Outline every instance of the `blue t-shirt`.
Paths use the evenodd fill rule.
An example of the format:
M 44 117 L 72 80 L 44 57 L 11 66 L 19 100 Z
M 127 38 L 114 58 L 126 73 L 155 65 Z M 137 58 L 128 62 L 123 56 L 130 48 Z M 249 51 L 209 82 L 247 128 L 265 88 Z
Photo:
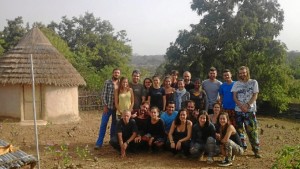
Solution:
M 219 89 L 219 95 L 223 97 L 222 102 L 223 109 L 230 109 L 234 110 L 235 108 L 235 103 L 233 97 L 233 92 L 231 92 L 231 90 L 235 82 L 234 80 L 231 84 L 226 83 L 226 82 L 221 85 Z
M 165 130 L 167 134 L 168 133 L 172 124 L 172 123 L 175 119 L 178 113 L 177 111 L 173 111 L 173 112 L 170 116 L 167 112 L 163 112 L 160 117 L 163 121 L 165 126 Z

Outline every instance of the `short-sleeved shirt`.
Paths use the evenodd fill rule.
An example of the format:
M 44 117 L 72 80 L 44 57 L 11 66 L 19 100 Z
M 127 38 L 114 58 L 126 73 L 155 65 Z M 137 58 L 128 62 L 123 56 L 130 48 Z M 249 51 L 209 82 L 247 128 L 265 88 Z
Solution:
M 117 131 L 117 133 L 122 133 L 122 136 L 123 140 L 127 140 L 131 137 L 134 132 L 138 133 L 138 130 L 135 120 L 131 119 L 129 121 L 126 125 L 123 120 L 124 119 L 122 119 L 118 121 L 116 129 Z
M 185 84 L 185 88 L 187 91 L 191 91 L 189 90 L 194 89 L 194 84 L 191 80 L 189 84 Z
M 166 135 L 165 132 L 164 124 L 162 119 L 160 119 L 154 124 L 152 124 L 151 119 L 152 118 L 148 118 L 147 122 L 147 126 L 146 133 L 151 134 L 151 137 L 154 137 L 154 139 L 161 138 L 165 138 Z
M 159 108 L 160 111 L 163 111 L 163 96 L 165 96 L 165 91 L 163 87 L 158 88 L 158 89 L 151 87 L 149 90 L 149 96 L 151 96 L 150 105 L 151 103 L 150 107 L 151 107 L 155 106 Z
M 145 90 L 142 84 L 138 83 L 138 84 L 129 83 L 129 85 L 132 89 L 134 94 L 134 105 L 133 109 L 139 109 L 140 107 L 140 105 L 142 101 L 142 97 L 146 95 L 145 94 L 144 90 Z
M 235 82 L 233 80 L 233 82 L 229 84 L 227 83 L 223 83 L 220 87 L 219 91 L 220 97 L 221 95 L 223 99 L 222 100 L 222 105 L 223 109 L 225 109 L 234 110 L 235 108 L 235 103 L 233 97 L 233 92 L 232 94 L 231 90 Z
M 247 82 L 243 82 L 239 81 L 235 82 L 235 83 L 233 86 L 231 91 L 237 93 L 237 97 L 238 101 L 242 103 L 243 104 L 247 104 L 250 100 L 252 97 L 254 93 L 259 93 L 258 83 L 257 81 L 253 79 L 249 79 Z M 254 101 L 253 104 L 251 104 L 249 109 L 248 112 L 256 112 L 257 108 L 256 107 L 256 101 Z M 235 109 L 235 110 L 240 112 L 241 110 L 236 104 Z
M 218 80 L 216 80 L 213 82 L 208 79 L 207 79 L 203 81 L 202 86 L 203 88 L 206 92 L 208 99 L 209 107 L 207 108 L 211 109 L 213 108 L 213 104 L 217 102 L 219 94 L 219 89 L 222 83 Z
M 165 130 L 167 134 L 168 133 L 172 124 L 172 123 L 176 117 L 178 113 L 177 111 L 173 111 L 171 115 L 170 116 L 167 112 L 163 112 L 160 117 L 163 121 L 165 126 Z

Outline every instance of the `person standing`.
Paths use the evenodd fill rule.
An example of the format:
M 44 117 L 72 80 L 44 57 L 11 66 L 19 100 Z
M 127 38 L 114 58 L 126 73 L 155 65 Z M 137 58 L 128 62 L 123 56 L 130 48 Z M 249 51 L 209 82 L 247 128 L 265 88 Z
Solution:
M 239 134 L 242 140 L 244 136 L 241 131 L 243 131 L 243 126 L 245 127 L 251 146 L 256 158 L 261 158 L 260 151 L 259 153 L 260 148 L 260 144 L 259 143 L 256 114 L 257 109 L 256 106 L 256 101 L 258 96 L 259 90 L 257 81 L 253 79 L 250 79 L 250 73 L 249 68 L 245 66 L 241 66 L 238 70 L 238 79 L 239 79 L 233 86 L 231 91 L 233 92 L 233 97 L 236 104 L 235 108 L 236 114 L 237 129 Z
M 128 110 L 132 111 L 133 110 L 134 102 L 134 95 L 133 90 L 129 87 L 128 80 L 126 77 L 121 77 L 120 81 L 119 88 L 115 90 L 114 94 L 116 111 L 117 118 L 118 120 L 121 118 L 123 110 Z
M 194 82 L 194 88 L 189 91 L 190 93 L 190 99 L 194 101 L 195 103 L 195 108 L 200 111 L 203 110 L 208 111 L 208 101 L 206 92 L 202 89 L 201 84 L 201 80 L 198 78 L 196 78 Z
M 233 98 L 233 94 L 231 91 L 232 88 L 235 82 L 235 81 L 232 80 L 232 75 L 229 69 L 225 69 L 223 72 L 223 76 L 224 82 L 220 87 L 219 91 L 221 104 L 222 104 L 223 112 L 227 112 L 228 113 L 231 124 L 236 128 L 235 111 L 235 103 Z
M 110 116 L 112 116 L 112 120 L 110 130 L 110 140 L 116 133 L 116 110 L 114 104 L 114 90 L 118 89 L 119 78 L 121 73 L 120 69 L 117 68 L 113 70 L 112 74 L 112 78 L 105 81 L 104 86 L 101 97 L 102 98 L 103 110 L 99 133 L 94 149 L 100 149 L 102 146 L 106 131 L 108 121 L 109 121 Z
M 132 82 L 129 83 L 130 88 L 132 88 L 134 95 L 134 99 L 133 114 L 138 111 L 142 102 L 146 100 L 145 97 L 146 92 L 145 91 L 143 86 L 140 82 L 139 84 L 140 76 L 141 74 L 139 70 L 133 70 L 132 75 Z
M 172 70 L 171 73 L 171 87 L 175 88 L 176 90 L 178 88 L 177 84 L 177 80 L 179 72 L 176 70 Z
M 151 88 L 153 83 L 151 78 L 146 77 L 143 82 L 143 85 L 145 93 L 145 100 L 142 101 L 146 101 L 150 102 L 150 100 L 148 100 L 148 97 L 150 89 Z
M 185 71 L 183 74 L 184 82 L 185 89 L 189 92 L 190 90 L 194 88 L 194 84 L 191 80 L 191 73 L 189 71 Z
M 158 76 L 154 75 L 152 79 L 153 80 L 153 84 L 149 91 L 148 100 L 150 100 L 150 107 L 154 107 L 154 106 L 158 107 L 160 111 L 164 111 L 165 109 L 166 103 L 166 99 L 165 92 L 164 88 L 160 86 L 160 80 Z
M 179 80 L 178 81 L 178 89 L 176 91 L 174 97 L 175 95 L 175 110 L 178 111 L 183 108 L 186 108 L 186 100 L 187 102 L 190 98 L 190 93 L 186 90 L 184 85 L 185 85 L 184 81 L 181 79 Z
M 217 75 L 217 69 L 215 67 L 211 67 L 209 73 L 208 72 L 209 78 L 209 79 L 204 80 L 202 84 L 202 86 L 206 93 L 207 94 L 209 106 L 208 107 L 208 114 L 213 114 L 213 104 L 217 102 L 219 99 L 219 89 L 222 83 L 222 82 L 216 79 Z
M 174 101 L 174 94 L 176 90 L 175 88 L 171 87 L 171 77 L 167 76 L 164 78 L 163 87 L 165 91 L 166 101 L 167 104 L 169 101 Z

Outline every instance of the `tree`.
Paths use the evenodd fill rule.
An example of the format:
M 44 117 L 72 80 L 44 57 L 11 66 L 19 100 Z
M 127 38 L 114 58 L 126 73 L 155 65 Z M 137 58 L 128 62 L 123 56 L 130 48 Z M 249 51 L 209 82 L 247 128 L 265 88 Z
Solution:
M 293 74 L 295 78 L 296 79 L 300 79 L 300 52 L 296 51 L 290 51 L 289 53 L 288 51 L 287 63 L 291 68 L 293 70 Z
M 69 20 L 66 16 L 62 17 L 62 21 L 58 24 L 53 22 L 47 26 L 56 31 L 68 44 L 72 51 L 79 55 L 85 55 L 90 63 L 95 67 L 98 72 L 105 66 L 110 65 L 114 67 L 119 67 L 123 65 L 129 63 L 130 58 L 132 51 L 131 46 L 126 44 L 129 40 L 125 37 L 127 36 L 126 31 L 122 30 L 120 32 L 114 33 L 112 25 L 107 21 L 97 18 L 91 13 L 86 12 L 84 16 L 70 18 Z
M 111 24 L 107 21 L 103 21 L 99 18 L 94 17 L 93 13 L 85 13 L 85 16 L 75 17 L 69 19 L 66 17 L 62 17 L 62 21 L 59 23 L 51 22 L 47 27 L 38 21 L 32 25 L 39 27 L 47 37 L 54 47 L 68 59 L 84 78 L 86 80 L 88 89 L 101 89 L 107 74 L 110 76 L 113 68 L 120 68 L 123 75 L 129 76 L 132 70 L 128 65 L 132 51 L 131 47 L 127 43 L 128 41 L 126 31 L 122 30 L 116 33 L 114 32 Z M 28 23 L 24 29 L 22 17 L 18 17 L 12 21 L 8 20 L 8 24 L 0 34 L 0 55 L 17 44 L 17 43 L 30 27 Z M 105 73 L 108 69 L 109 73 Z
M 26 33 L 26 29 L 23 26 L 23 21 L 22 17 L 19 16 L 13 20 L 7 20 L 7 24 L 9 24 L 3 28 L 5 29 L 1 32 L 0 33 L 1 37 L 0 38 L 0 55 L 2 50 L 2 52 L 5 52 L 10 49 L 10 48 L 15 46 L 24 35 Z
M 290 87 L 292 78 L 290 69 L 286 64 L 286 48 L 284 44 L 277 40 L 275 40 L 283 26 L 284 17 L 283 12 L 276 0 L 193 0 L 191 8 L 203 17 L 199 24 L 191 25 L 191 31 L 181 30 L 176 40 L 168 49 L 166 57 L 167 63 L 165 67 L 167 71 L 176 67 L 179 71 L 188 70 L 204 79 L 211 65 L 221 71 L 228 67 L 235 74 L 240 66 L 244 65 L 249 67 L 251 71 L 251 77 L 257 79 L 260 85 L 260 99 L 264 101 L 270 101 L 272 106 L 276 107 L 279 110 L 285 110 L 289 101 L 288 92 L 288 88 Z

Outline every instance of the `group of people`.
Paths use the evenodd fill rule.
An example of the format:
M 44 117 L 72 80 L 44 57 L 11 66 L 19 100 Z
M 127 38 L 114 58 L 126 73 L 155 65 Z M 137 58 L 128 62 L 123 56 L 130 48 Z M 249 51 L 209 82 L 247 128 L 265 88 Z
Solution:
M 203 81 L 198 78 L 191 82 L 191 73 L 186 70 L 183 74 L 183 79 L 178 79 L 178 71 L 174 70 L 169 75 L 165 77 L 161 85 L 160 78 L 156 75 L 151 78 L 145 78 L 142 85 L 139 81 L 141 73 L 137 70 L 132 71 L 132 80 L 130 83 L 126 77 L 120 77 L 121 71 L 114 68 L 112 78 L 105 81 L 104 88 L 102 92 L 102 101 L 104 106 L 98 139 L 96 143 L 95 149 L 100 149 L 103 144 L 107 126 L 110 116 L 112 116 L 112 120 L 110 130 L 110 144 L 121 152 L 121 157 L 125 157 L 128 150 L 134 152 L 146 149 L 155 152 L 162 150 L 169 150 L 176 156 L 203 158 L 203 154 L 207 154 L 207 163 L 214 163 L 213 157 L 221 153 L 225 158 L 218 166 L 228 166 L 232 165 L 235 155 L 242 155 L 247 148 L 246 140 L 245 139 L 247 134 L 253 151 L 256 158 L 261 158 L 257 127 L 256 112 L 256 101 L 259 90 L 257 81 L 250 78 L 250 73 L 249 68 L 245 66 L 241 66 L 238 70 L 238 81 L 233 81 L 231 72 L 227 68 L 223 72 L 224 82 L 217 80 L 217 69 L 213 67 L 210 68 L 208 75 L 209 78 Z

